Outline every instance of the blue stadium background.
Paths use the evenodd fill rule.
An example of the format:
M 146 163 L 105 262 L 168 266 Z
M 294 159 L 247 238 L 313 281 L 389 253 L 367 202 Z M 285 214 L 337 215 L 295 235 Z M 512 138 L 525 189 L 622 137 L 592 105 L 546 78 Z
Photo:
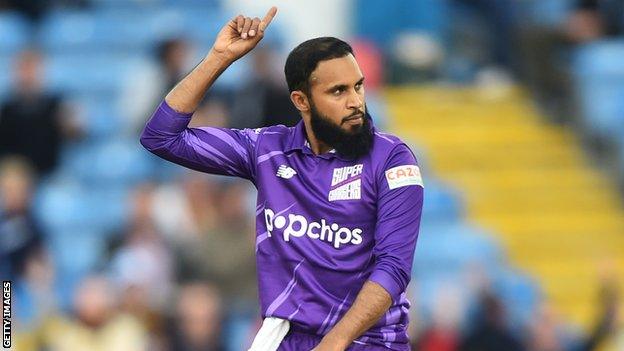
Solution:
M 120 102 L 135 73 L 156 61 L 154 48 L 164 40 L 182 37 L 193 50 L 189 62 L 197 62 L 206 53 L 220 27 L 234 15 L 232 4 L 215 0 L 166 0 L 140 1 L 94 0 L 77 5 L 65 4 L 50 6 L 35 20 L 7 4 L 0 12 L 0 103 L 11 95 L 15 68 L 24 50 L 35 49 L 42 53 L 44 90 L 60 94 L 72 109 L 83 136 L 63 142 L 58 164 L 50 174 L 35 180 L 31 211 L 42 228 L 46 264 L 54 272 L 43 298 L 33 286 L 33 278 L 24 273 L 11 276 L 15 283 L 16 349 L 36 350 L 46 344 L 53 349 L 64 349 L 47 339 L 51 329 L 68 327 L 65 321 L 77 316 L 76 292 L 94 276 L 107 278 L 109 295 L 121 298 L 132 284 L 143 284 L 123 275 L 142 270 L 127 268 L 145 261 L 123 262 L 122 250 L 131 246 L 125 236 L 137 212 L 137 193 L 153 195 L 173 187 L 179 195 L 184 184 L 202 183 L 205 188 L 228 187 L 216 207 L 229 207 L 228 198 L 237 197 L 243 208 L 239 220 L 253 216 L 254 191 L 221 178 L 194 175 L 154 157 L 140 147 L 136 131 L 129 131 L 127 113 Z M 580 150 L 592 160 L 586 168 L 599 170 L 620 202 L 615 211 L 621 216 L 621 189 L 624 182 L 624 11 L 619 14 L 620 32 L 558 48 L 552 56 L 570 75 L 564 86 L 572 92 L 574 117 L 558 113 L 556 100 L 547 87 L 541 97 L 521 68 L 525 47 L 514 47 L 509 33 L 520 29 L 562 28 L 575 9 L 575 0 L 521 1 L 471 1 L 429 0 L 407 1 L 355 0 L 344 2 L 349 23 L 344 34 L 380 54 L 383 76 L 371 104 L 381 124 L 400 135 L 404 128 L 396 122 L 392 101 L 400 89 L 483 89 L 484 85 L 524 91 L 525 105 L 534 107 L 542 125 L 571 130 Z M 527 344 L 539 336 L 529 330 L 546 299 L 541 282 L 543 278 L 510 259 L 508 248 L 497 229 L 474 219 L 467 204 L 465 190 L 451 181 L 453 174 L 439 175 L 427 167 L 434 162 L 436 149 L 406 135 L 420 159 L 426 186 L 426 197 L 410 292 L 413 296 L 412 336 L 415 345 L 424 350 L 457 350 L 483 315 L 484 289 L 505 309 L 506 332 Z M 174 263 L 162 266 L 173 271 L 151 277 L 161 281 L 167 303 L 149 305 L 150 317 L 126 309 L 114 300 L 107 305 L 114 315 L 126 314 L 135 319 L 136 330 L 125 340 L 140 340 L 151 349 L 166 348 L 170 340 L 166 320 L 183 317 L 187 310 L 176 308 L 178 293 L 190 284 L 180 280 Z M 213 330 L 223 350 L 239 350 L 249 343 L 259 323 L 253 299 L 239 303 L 221 303 L 214 321 L 204 331 L 207 336 Z M 253 74 L 249 57 L 233 65 L 218 81 L 213 93 L 228 112 L 235 106 L 237 94 Z M 560 350 L 572 350 L 591 329 L 593 318 L 568 318 L 565 313 L 561 321 Z M 265 40 L 282 61 L 293 40 L 287 24 L 278 19 Z M 176 230 L 151 239 L 167 251 L 163 256 L 177 263 Z M 610 349 L 623 350 L 624 317 L 606 335 Z M 76 349 L 111 345 L 77 337 Z M 426 333 L 435 327 L 455 337 L 437 339 Z M 622 263 L 616 260 L 614 281 L 624 283 Z M 203 276 L 201 286 L 219 291 L 219 284 Z M 200 295 L 209 300 L 226 301 L 228 296 Z M 161 287 L 150 280 L 143 286 L 148 290 Z M 469 45 L 487 52 L 475 56 Z M 9 246 L 0 249 L 8 256 Z M 2 236 L 12 232 L 3 227 Z M 243 250 L 241 256 L 254 254 Z

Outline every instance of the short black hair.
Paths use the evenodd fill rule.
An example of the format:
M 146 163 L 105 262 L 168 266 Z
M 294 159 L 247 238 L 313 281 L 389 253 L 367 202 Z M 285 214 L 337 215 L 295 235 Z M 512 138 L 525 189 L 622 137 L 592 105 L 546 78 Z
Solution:
M 316 68 L 319 62 L 336 58 L 340 58 L 350 54 L 353 55 L 353 48 L 346 42 L 334 37 L 320 37 L 305 41 L 293 49 L 289 54 L 286 61 L 284 70 L 289 91 L 301 90 L 309 96 L 310 90 L 310 84 L 309 79 L 311 74 Z

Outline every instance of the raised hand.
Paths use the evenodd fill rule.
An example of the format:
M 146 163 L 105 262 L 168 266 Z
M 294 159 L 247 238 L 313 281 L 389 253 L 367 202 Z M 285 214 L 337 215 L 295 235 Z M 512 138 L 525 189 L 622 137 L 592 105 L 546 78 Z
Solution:
M 226 24 L 218 34 L 212 49 L 214 53 L 222 56 L 230 61 L 234 61 L 243 56 L 255 47 L 264 36 L 264 32 L 275 16 L 277 12 L 277 7 L 271 7 L 263 19 L 246 17 L 239 15 L 234 18 Z

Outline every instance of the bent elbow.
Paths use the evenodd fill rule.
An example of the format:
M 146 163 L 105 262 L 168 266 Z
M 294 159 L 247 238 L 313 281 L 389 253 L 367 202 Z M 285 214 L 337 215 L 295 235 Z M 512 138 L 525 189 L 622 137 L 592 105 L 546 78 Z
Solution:
M 156 134 L 150 132 L 147 127 L 146 127 L 141 134 L 139 141 L 142 146 L 147 150 L 153 153 L 158 150 L 160 146 L 164 144 L 164 140 Z
M 147 129 L 144 129 L 142 133 L 141 134 L 139 141 L 140 143 L 146 150 L 151 151 L 153 150 L 154 146 L 153 138 L 147 133 Z

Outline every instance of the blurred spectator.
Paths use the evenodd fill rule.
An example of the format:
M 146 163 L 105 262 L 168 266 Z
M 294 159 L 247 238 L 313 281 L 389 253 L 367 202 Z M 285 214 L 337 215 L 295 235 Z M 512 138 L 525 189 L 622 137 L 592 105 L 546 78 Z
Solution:
M 188 127 L 203 127 L 207 126 L 224 128 L 228 126 L 230 118 L 230 112 L 228 107 L 223 100 L 215 96 L 208 96 L 195 112 L 191 121 Z
M 0 275 L 14 281 L 15 349 L 23 351 L 58 350 L 241 350 L 259 327 L 257 305 L 252 214 L 254 202 L 246 184 L 189 171 L 179 178 L 180 168 L 168 171 L 165 163 L 153 173 L 164 183 L 142 185 L 131 195 L 131 219 L 113 243 L 106 265 L 109 280 L 97 275 L 79 283 L 72 316 L 63 315 L 58 305 L 66 306 L 77 277 L 72 266 L 99 252 L 99 239 L 84 241 L 79 252 L 59 249 L 84 233 L 83 226 L 96 226 L 94 219 L 102 208 L 96 201 L 84 207 L 94 189 L 125 193 L 127 184 L 91 182 L 72 166 L 79 157 L 108 165 L 89 150 L 114 142 L 119 135 L 103 135 L 79 145 L 63 142 L 81 136 L 81 128 L 65 103 L 65 97 L 45 90 L 44 75 L 42 55 L 30 49 L 15 58 L 15 69 L 0 73 L 0 89 L 5 99 L 0 106 Z M 543 109 L 556 120 L 567 121 L 577 112 L 568 59 L 577 47 L 624 34 L 624 0 L 487 0 L 365 1 L 357 9 L 378 14 L 387 7 L 377 29 L 387 40 L 373 42 L 368 35 L 351 42 L 366 80 L 367 107 L 379 128 L 386 115 L 386 82 L 438 82 L 445 78 L 464 83 L 510 80 L 509 71 L 523 64 L 521 75 Z M 506 350 L 553 351 L 590 351 L 619 331 L 616 350 L 624 350 L 624 315 L 615 315 L 618 303 L 614 288 L 606 284 L 596 323 L 586 336 L 571 332 L 564 317 L 556 315 L 551 305 L 544 304 L 528 324 L 512 324 L 528 332 L 518 341 L 505 323 L 504 308 L 495 296 L 485 293 L 481 299 L 483 314 L 474 318 L 470 313 L 484 281 L 437 284 L 446 278 L 436 269 L 449 263 L 435 264 L 436 268 L 426 279 L 416 276 L 411 285 L 422 283 L 422 302 L 412 298 L 411 325 L 415 351 Z M 34 33 L 54 59 L 92 53 L 93 48 L 111 47 L 110 34 L 100 20 L 111 20 L 111 24 L 127 23 L 118 29 L 136 33 L 150 43 L 162 39 L 164 24 L 172 19 L 180 24 L 196 22 L 198 1 L 162 1 L 158 0 L 100 1 L 88 12 L 46 17 L 55 7 L 89 5 L 90 0 L 0 0 L 0 9 L 15 9 L 35 23 L 35 27 L 18 19 L 15 44 L 9 43 L 10 53 L 26 44 Z M 252 74 L 239 82 L 244 86 L 232 100 L 210 94 L 196 111 L 189 127 L 251 127 L 297 123 L 301 118 L 288 97 L 278 53 L 268 46 L 255 48 L 248 60 Z M 97 102 L 96 110 L 107 116 L 110 96 L 122 96 L 115 102 L 124 114 L 125 132 L 133 138 L 165 94 L 193 67 L 192 43 L 212 27 L 212 20 L 192 25 L 193 37 L 164 40 L 154 50 L 153 62 L 130 74 L 122 91 L 96 86 L 93 92 L 75 92 L 67 98 Z M 44 210 L 54 206 L 58 211 L 43 211 L 45 223 L 63 223 L 43 228 L 31 209 L 39 176 L 53 174 L 63 145 L 69 145 L 57 182 L 43 192 Z M 564 5 L 557 15 L 568 19 L 548 24 L 515 14 L 522 5 L 576 3 L 569 13 Z M 132 48 L 115 45 L 109 56 L 111 67 L 128 67 L 126 61 L 143 54 L 143 44 Z M 461 104 L 471 110 L 470 100 L 444 101 L 431 94 L 432 104 Z M 4 33 L 0 33 L 0 63 L 14 58 L 4 51 Z M 508 311 L 514 311 L 524 305 L 513 299 L 504 299 Z M 152 27 L 126 21 L 148 15 Z M 13 92 L 5 96 L 8 74 L 15 75 Z M 10 16 L 0 18 L 0 28 L 14 29 Z M 98 85 L 98 76 L 89 74 L 88 84 Z M 305 20 L 316 29 L 314 15 Z M 66 260 L 68 252 L 78 259 Z
M 483 291 L 480 300 L 480 314 L 473 323 L 473 328 L 460 343 L 459 351 L 498 351 L 502 350 L 511 351 L 520 351 L 525 349 L 520 341 L 514 336 L 506 325 L 505 308 L 501 301 L 495 295 L 488 291 Z
M 624 35 L 624 2 L 620 0 L 577 0 L 575 10 L 571 13 L 565 25 L 565 31 L 568 38 L 575 43 L 581 43 L 599 39 L 608 36 Z
M 520 40 L 522 60 L 522 76 L 538 105 L 551 120 L 562 123 L 573 121 L 576 116 L 572 86 L 572 79 L 568 68 L 561 59 L 561 53 L 569 48 L 569 44 L 558 29 L 543 27 L 527 26 L 521 29 Z
M 38 254 L 42 247 L 43 231 L 33 214 L 31 209 L 33 188 L 33 172 L 26 160 L 18 157 L 11 157 L 0 161 L 0 272 L 2 276 L 11 279 L 17 278 L 23 270 L 26 262 L 34 255 Z
M 621 303 L 621 292 L 617 284 L 616 280 L 613 278 L 602 283 L 599 299 L 599 317 L 589 337 L 580 341 L 581 351 L 597 350 L 606 340 L 615 336 L 618 330 L 618 324 L 621 319 L 622 304 Z
M 174 351 L 219 351 L 224 350 L 222 343 L 221 330 L 222 320 L 221 301 L 216 289 L 211 285 L 205 282 L 196 282 L 184 284 L 180 287 L 173 319 L 170 328 L 167 328 L 169 340 L 169 350 Z
M 462 17 L 472 17 L 476 20 L 471 27 L 465 28 L 484 37 L 479 39 L 478 55 L 480 65 L 493 66 L 510 71 L 514 69 L 515 43 L 516 43 L 514 29 L 516 18 L 516 6 L 513 0 L 454 0 L 457 6 L 463 8 Z M 455 33 L 461 38 L 468 33 Z M 465 18 L 461 18 L 459 21 L 465 22 Z
M 557 315 L 553 307 L 546 303 L 544 303 L 539 309 L 536 314 L 535 319 L 529 326 L 528 350 L 533 351 L 552 351 L 563 350 L 562 336 L 560 328 L 561 325 Z
M 230 306 L 243 305 L 255 305 L 257 293 L 255 270 L 253 227 L 246 206 L 248 197 L 246 184 L 239 182 L 223 183 L 214 198 L 214 203 L 223 205 L 217 207 L 216 221 L 214 226 L 201 233 L 201 237 L 178 254 L 181 269 L 180 278 L 193 278 L 208 279 L 214 282 L 219 289 L 221 294 L 227 299 L 226 303 Z
M 573 91 L 570 63 L 567 59 L 571 50 L 577 45 L 612 36 L 624 34 L 624 15 L 624 2 L 620 0 L 576 0 L 574 6 L 563 23 L 555 25 L 541 25 L 528 21 L 520 23 L 519 33 L 521 49 L 520 49 L 523 76 L 538 104 L 554 122 L 574 122 L 578 117 L 576 102 L 576 97 Z
M 137 187 L 131 197 L 132 204 L 129 224 L 119 237 L 115 238 L 111 244 L 111 251 L 109 264 L 111 279 L 118 297 L 120 311 L 132 316 L 141 322 L 149 336 L 149 350 L 161 350 L 165 341 L 162 338 L 164 323 L 162 312 L 166 307 L 172 291 L 174 274 L 173 259 L 169 248 L 161 234 L 156 228 L 152 215 L 154 191 L 154 186 L 148 183 Z
M 293 126 L 300 120 L 300 116 L 290 99 L 290 96 L 283 75 L 275 63 L 280 62 L 277 58 L 277 52 L 266 46 L 255 48 L 251 55 L 252 75 L 245 82 L 244 86 L 234 96 L 235 103 L 232 107 L 232 116 L 230 127 L 237 128 L 254 128 L 282 124 L 288 126 Z
M 0 105 L 0 157 L 9 154 L 15 154 L 23 156 L 30 161 L 39 175 L 47 175 L 56 168 L 62 145 L 66 140 L 80 136 L 80 128 L 59 95 L 45 91 L 42 85 L 42 58 L 37 51 L 25 51 L 18 57 L 15 70 L 15 80 L 13 90 L 7 101 Z
M 31 252 L 25 257 L 22 272 L 15 282 L 13 305 L 16 335 L 15 340 L 15 346 L 17 350 L 27 351 L 32 350 L 39 350 L 40 337 L 39 331 L 45 328 L 46 324 L 60 312 L 59 305 L 60 296 L 54 267 L 50 253 L 46 247 L 40 245 L 36 250 Z
M 226 322 L 225 327 L 228 334 L 228 350 L 238 350 L 257 313 L 253 230 L 250 221 L 248 202 L 249 197 L 248 186 L 241 182 L 217 182 L 218 178 L 189 170 L 184 176 L 171 183 L 165 183 L 154 188 L 146 187 L 142 197 L 140 216 L 134 215 L 148 221 L 152 221 L 166 239 L 169 251 L 175 252 L 177 272 L 175 276 L 178 281 L 199 280 L 215 281 L 215 288 L 225 297 L 228 308 L 224 311 Z M 145 293 L 146 289 L 135 283 L 131 288 L 122 288 L 122 308 L 141 318 L 149 327 L 155 343 L 160 343 L 158 330 L 162 329 L 154 306 L 146 306 L 147 297 Z
M 163 80 L 164 85 L 162 86 L 164 94 L 169 91 L 186 73 L 187 65 L 189 57 L 189 44 L 182 39 L 181 38 L 167 40 L 159 44 L 156 51 L 156 57 L 164 75 Z
M 600 305 L 599 309 L 600 313 L 599 319 L 591 332 L 588 336 L 575 339 L 566 334 L 563 329 L 564 323 L 555 312 L 553 308 L 547 304 L 543 305 L 538 312 L 535 319 L 529 326 L 528 351 L 588 351 L 597 350 L 605 340 L 616 332 L 617 313 L 619 306 L 618 292 L 615 285 L 615 281 L 609 280 L 603 283 L 599 301 Z
M 147 64 L 140 70 L 134 72 L 126 78 L 122 93 L 120 95 L 119 107 L 127 120 L 125 131 L 133 135 L 140 131 L 158 103 L 162 100 L 168 91 L 188 73 L 191 56 L 189 44 L 183 38 L 166 39 L 155 47 L 154 64 Z
M 189 247 L 193 247 L 203 237 L 204 233 L 214 229 L 218 220 L 217 184 L 212 176 L 193 171 L 188 171 L 175 182 L 162 184 L 155 189 L 152 207 L 152 215 L 156 224 L 161 232 L 166 236 L 169 242 L 182 251 Z M 202 115 L 199 109 L 196 115 Z
M 145 185 L 135 191 L 132 198 L 133 204 L 131 219 L 127 230 L 123 235 L 121 245 L 117 247 L 111 259 L 111 270 L 117 286 L 121 294 L 120 298 L 129 311 L 135 311 L 138 316 L 150 317 L 149 311 L 161 309 L 167 302 L 171 294 L 174 269 L 173 264 L 173 259 L 165 242 L 156 228 L 152 218 L 152 208 L 153 186 Z
M 26 325 L 36 325 L 45 319 L 47 316 L 57 312 L 57 305 L 55 289 L 55 272 L 53 262 L 47 248 L 43 246 L 39 246 L 36 251 L 32 252 L 26 257 L 22 273 L 17 283 L 19 287 L 18 292 L 17 304 L 20 321 Z
M 454 285 L 446 285 L 438 291 L 439 298 L 434 301 L 432 315 L 432 320 L 429 326 L 419 335 L 417 350 L 424 351 L 454 351 L 458 350 L 460 339 L 460 327 L 461 319 L 465 311 L 464 301 L 465 295 L 461 295 L 463 291 Z
M 113 291 L 109 282 L 101 276 L 92 276 L 87 278 L 78 286 L 74 301 L 74 312 L 71 318 L 58 317 L 47 324 L 43 333 L 44 349 L 52 351 L 81 351 L 85 350 L 102 351 L 106 350 L 129 351 L 147 350 L 148 341 L 145 329 L 134 317 L 120 313 L 115 306 Z

